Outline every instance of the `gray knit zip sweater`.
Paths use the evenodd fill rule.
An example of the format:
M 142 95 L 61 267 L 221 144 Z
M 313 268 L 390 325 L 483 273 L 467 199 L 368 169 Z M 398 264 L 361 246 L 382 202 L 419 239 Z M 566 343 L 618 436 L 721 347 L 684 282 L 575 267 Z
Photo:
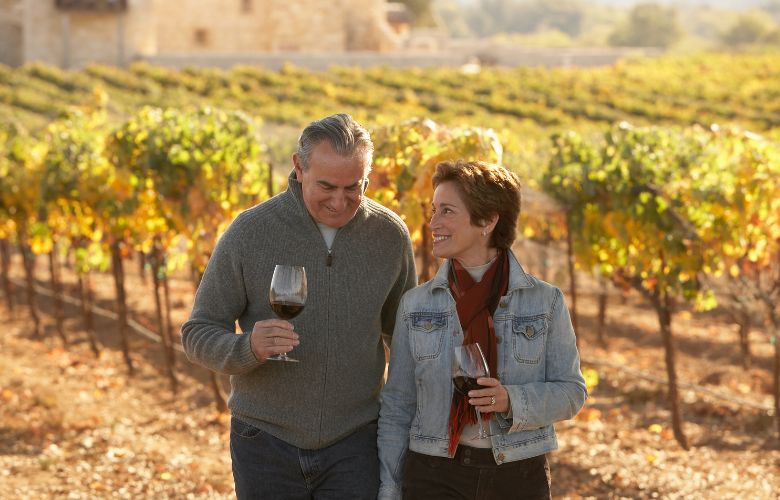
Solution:
M 231 375 L 231 393 L 228 403 L 233 416 L 302 449 L 318 449 L 336 442 L 377 417 L 384 366 L 382 335 L 392 336 L 396 310 L 403 293 L 416 285 L 416 272 L 408 230 L 397 214 L 364 197 L 354 218 L 337 232 L 330 252 L 303 202 L 301 188 L 293 173 L 286 191 L 241 213 L 220 238 L 197 291 L 191 317 L 182 327 L 182 343 L 189 359 L 211 369 Z M 269 287 L 275 264 L 304 265 L 307 274 L 308 298 L 303 312 L 292 321 L 301 343 L 290 353 L 299 363 L 272 362 L 259 363 L 250 349 L 250 334 L 234 334 L 237 319 L 242 332 L 251 332 L 256 321 L 275 317 L 269 306 Z

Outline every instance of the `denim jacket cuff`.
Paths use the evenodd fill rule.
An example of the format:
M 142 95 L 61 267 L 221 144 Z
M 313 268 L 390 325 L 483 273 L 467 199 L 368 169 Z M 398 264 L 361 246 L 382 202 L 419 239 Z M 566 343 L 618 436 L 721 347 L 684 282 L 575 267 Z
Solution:
M 513 412 L 512 410 L 511 397 L 508 402 L 509 407 L 507 411 L 503 412 L 499 412 L 495 413 L 496 420 L 499 426 L 503 430 L 507 430 L 512 427 Z
M 509 395 L 512 419 L 511 420 L 512 424 L 508 432 L 510 433 L 524 430 L 527 424 L 529 412 L 528 409 L 528 396 L 522 385 L 514 385 L 510 386 L 506 386 Z

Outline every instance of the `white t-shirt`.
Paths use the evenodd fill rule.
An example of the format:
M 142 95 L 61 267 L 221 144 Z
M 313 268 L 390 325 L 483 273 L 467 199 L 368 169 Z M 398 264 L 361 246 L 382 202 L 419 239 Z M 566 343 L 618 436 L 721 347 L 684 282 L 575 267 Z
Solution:
M 331 248 L 336 234 L 338 230 L 337 228 L 333 228 L 324 224 L 316 223 L 323 237 L 329 251 Z

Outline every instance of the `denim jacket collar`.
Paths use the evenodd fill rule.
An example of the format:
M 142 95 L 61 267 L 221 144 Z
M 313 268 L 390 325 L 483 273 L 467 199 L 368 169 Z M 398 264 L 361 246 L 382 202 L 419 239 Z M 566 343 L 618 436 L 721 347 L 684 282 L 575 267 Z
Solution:
M 508 294 L 518 289 L 529 288 L 534 286 L 533 282 L 524 270 L 512 251 L 508 249 L 509 261 L 509 281 L 507 293 Z M 449 289 L 448 278 L 450 264 L 450 260 L 446 259 L 442 264 L 431 282 L 432 289 Z

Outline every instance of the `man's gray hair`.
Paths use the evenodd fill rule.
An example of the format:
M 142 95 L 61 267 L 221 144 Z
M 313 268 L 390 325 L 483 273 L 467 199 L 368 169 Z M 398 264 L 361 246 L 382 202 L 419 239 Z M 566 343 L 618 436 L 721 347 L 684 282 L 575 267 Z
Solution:
M 365 158 L 366 170 L 370 171 L 373 157 L 374 147 L 369 132 L 349 115 L 344 113 L 338 113 L 312 122 L 304 129 L 298 141 L 297 153 L 303 170 L 308 170 L 310 157 L 313 149 L 324 140 L 328 140 L 335 151 L 342 156 L 351 156 L 357 154 L 361 155 Z

